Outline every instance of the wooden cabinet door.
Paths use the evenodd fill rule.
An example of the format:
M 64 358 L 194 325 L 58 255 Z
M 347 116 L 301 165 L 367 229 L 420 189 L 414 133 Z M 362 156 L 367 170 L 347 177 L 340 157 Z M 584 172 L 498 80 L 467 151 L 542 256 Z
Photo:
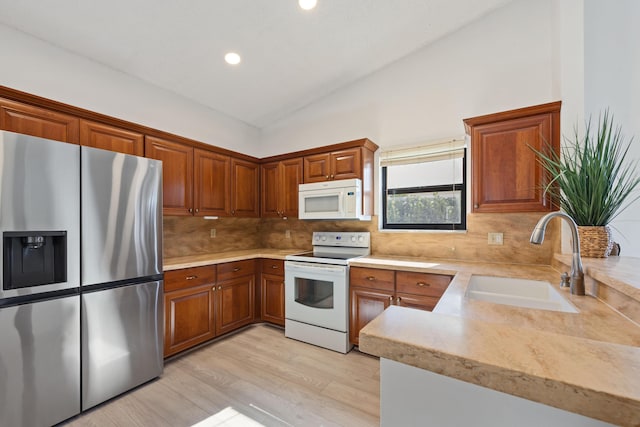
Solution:
M 357 346 L 359 342 L 359 332 L 364 326 L 380 314 L 393 302 L 393 293 L 389 292 L 366 289 L 362 288 L 352 287 L 350 293 L 351 301 L 350 324 L 350 342 Z
M 326 181 L 330 179 L 330 170 L 331 166 L 330 161 L 330 153 L 322 153 L 320 154 L 312 155 L 304 157 L 304 183 L 321 182 Z
M 259 165 L 248 161 L 232 158 L 231 161 L 231 171 L 232 175 L 231 182 L 231 213 L 233 216 L 246 217 L 259 217 L 260 210 L 259 207 Z
M 268 322 L 284 326 L 285 307 L 284 288 L 284 276 L 263 273 L 261 276 L 261 316 L 262 320 Z
M 438 302 L 440 298 L 438 297 L 410 294 L 401 293 L 397 293 L 395 303 L 399 306 L 412 308 L 429 311 L 432 311 Z
M 174 354 L 215 337 L 214 316 L 214 298 L 213 285 L 203 285 L 165 293 L 164 297 L 165 315 L 165 329 L 164 352 L 165 357 Z
M 220 335 L 251 323 L 254 317 L 254 297 L 255 275 L 246 275 L 218 283 L 216 290 L 216 334 Z
M 147 136 L 145 143 L 145 157 L 161 160 L 163 164 L 163 213 L 166 215 L 192 215 L 193 209 L 193 148 L 182 144 L 154 137 Z
M 331 153 L 330 161 L 331 165 L 330 179 L 341 179 L 362 178 L 361 152 L 361 148 L 355 148 L 353 149 L 344 150 Z
M 274 162 L 261 165 L 261 193 L 262 197 L 261 208 L 261 217 L 279 217 L 280 215 L 279 194 L 281 190 L 279 177 L 280 173 L 280 162 Z
M 261 217 L 298 217 L 298 185 L 302 182 L 303 158 L 296 158 L 277 162 L 268 163 L 261 166 L 261 192 L 262 196 Z
M 228 216 L 230 213 L 230 192 L 231 188 L 230 177 L 230 157 L 205 150 L 194 149 L 194 211 L 195 215 L 203 216 L 207 215 L 216 216 Z
M 80 144 L 86 146 L 140 156 L 144 156 L 144 145 L 143 134 L 99 123 L 86 120 L 80 120 Z
M 303 162 L 303 158 L 294 158 L 280 162 L 280 177 L 279 206 L 282 217 L 298 218 L 298 186 L 302 182 Z
M 0 98 L 0 129 L 33 136 L 77 144 L 79 143 L 79 121 L 76 117 L 21 103 Z
M 553 209 L 543 190 L 547 180 L 532 148 L 542 152 L 552 150 L 559 154 L 560 133 L 559 128 L 560 102 L 547 104 L 494 114 L 465 120 L 465 125 L 471 137 L 472 189 L 472 212 L 525 212 L 548 211 Z

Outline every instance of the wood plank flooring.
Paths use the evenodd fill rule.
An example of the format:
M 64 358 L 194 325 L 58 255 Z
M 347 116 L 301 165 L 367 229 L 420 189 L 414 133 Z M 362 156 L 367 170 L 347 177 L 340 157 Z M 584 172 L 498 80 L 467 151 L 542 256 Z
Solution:
M 121 396 L 71 420 L 68 426 L 169 426 L 173 427 L 250 426 L 379 426 L 379 359 L 354 351 L 345 355 L 286 338 L 282 329 L 264 325 L 255 325 L 247 329 L 168 362 L 161 378 Z

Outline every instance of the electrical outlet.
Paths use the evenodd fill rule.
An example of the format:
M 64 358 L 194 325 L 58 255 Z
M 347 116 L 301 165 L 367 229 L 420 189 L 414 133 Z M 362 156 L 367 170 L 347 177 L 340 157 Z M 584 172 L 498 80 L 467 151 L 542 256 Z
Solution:
M 503 245 L 503 233 L 495 232 L 491 232 L 489 233 L 488 234 L 488 244 L 491 245 Z
M 286 231 L 285 229 L 285 238 L 290 239 L 291 237 L 291 232 L 288 228 Z
M 211 238 L 215 238 L 216 236 L 216 230 L 217 229 L 214 228 L 210 229 L 210 236 Z

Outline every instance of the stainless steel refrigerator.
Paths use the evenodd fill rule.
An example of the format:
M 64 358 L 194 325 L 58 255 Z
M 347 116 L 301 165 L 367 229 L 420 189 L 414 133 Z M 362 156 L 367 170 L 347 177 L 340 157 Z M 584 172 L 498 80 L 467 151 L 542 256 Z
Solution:
M 51 426 L 160 375 L 163 368 L 162 352 L 163 340 L 161 237 L 162 233 L 161 162 L 148 159 L 0 131 L 0 232 L 2 236 L 2 266 L 0 281 L 0 426 Z

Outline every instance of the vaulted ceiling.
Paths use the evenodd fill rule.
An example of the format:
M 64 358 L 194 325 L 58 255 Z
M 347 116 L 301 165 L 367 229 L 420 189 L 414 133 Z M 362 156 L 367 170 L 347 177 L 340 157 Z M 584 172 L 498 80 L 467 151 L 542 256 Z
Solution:
M 319 0 L 316 9 L 303 11 L 295 0 L 114 0 L 105 1 L 59 0 L 52 2 L 33 0 L 0 0 L 1 23 L 185 97 L 258 128 L 264 127 L 321 98 L 421 48 L 506 4 L 509 0 Z M 231 50 L 241 54 L 242 62 L 234 67 L 224 62 L 223 56 Z

